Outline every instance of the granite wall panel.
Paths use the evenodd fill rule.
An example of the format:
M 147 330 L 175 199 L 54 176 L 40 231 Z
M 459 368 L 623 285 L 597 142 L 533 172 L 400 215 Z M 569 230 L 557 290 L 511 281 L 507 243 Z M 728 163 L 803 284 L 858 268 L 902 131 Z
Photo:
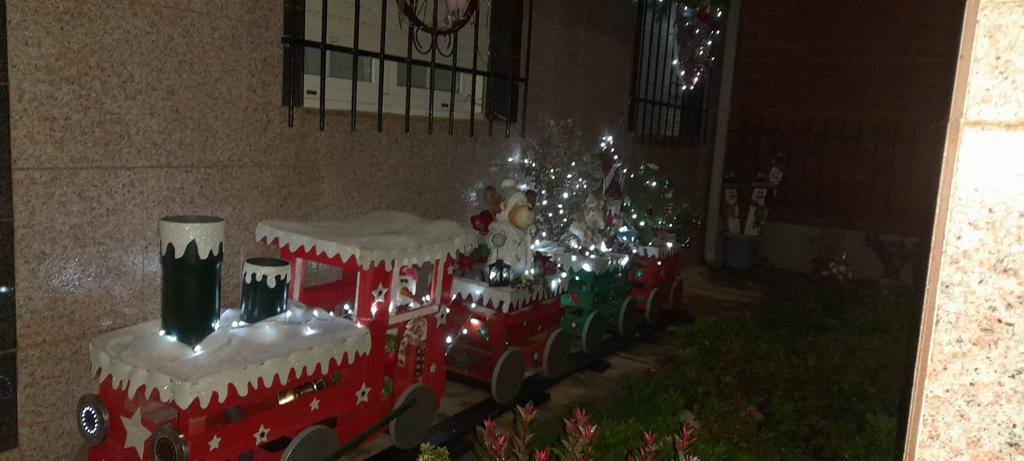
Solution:
M 14 224 L 18 311 L 17 316 L 21 447 L 0 455 L 0 461 L 19 459 L 64 459 L 79 442 L 70 411 L 79 394 L 94 390 L 87 357 L 87 338 L 156 316 L 158 302 L 157 220 L 164 214 L 211 213 L 227 219 L 224 304 L 237 304 L 242 259 L 271 252 L 252 238 L 255 225 L 261 219 L 341 219 L 384 207 L 461 220 L 478 210 L 476 192 L 506 175 L 506 158 L 534 143 L 548 143 L 542 135 L 549 121 L 573 124 L 578 134 L 568 141 L 579 148 L 595 149 L 600 135 L 616 135 L 623 155 L 657 161 L 676 177 L 681 192 L 700 205 L 705 201 L 699 180 L 707 170 L 703 152 L 632 144 L 625 128 L 632 59 L 632 1 L 615 0 L 599 7 L 582 7 L 576 0 L 536 1 L 528 139 L 468 137 L 464 122 L 451 137 L 443 129 L 428 137 L 424 121 L 416 119 L 411 134 L 404 134 L 402 118 L 387 115 L 383 134 L 375 132 L 375 114 L 359 115 L 359 131 L 350 132 L 348 112 L 328 113 L 326 132 L 319 132 L 316 110 L 298 109 L 294 128 L 287 128 L 287 108 L 281 107 L 282 3 L 278 1 L 241 2 L 104 0 L 82 2 L 15 0 L 8 2 Z
M 1024 271 L 1024 151 L 1024 72 L 1024 0 L 973 0 L 969 3 L 946 156 L 926 302 L 908 441 L 908 458 L 924 460 L 1024 460 Z

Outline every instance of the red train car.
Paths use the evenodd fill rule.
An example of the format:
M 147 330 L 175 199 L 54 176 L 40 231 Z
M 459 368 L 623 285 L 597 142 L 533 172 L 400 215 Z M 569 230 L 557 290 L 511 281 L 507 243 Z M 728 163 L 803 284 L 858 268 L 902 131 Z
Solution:
M 632 284 L 631 296 L 637 301 L 636 305 L 643 311 L 644 317 L 648 324 L 655 324 L 666 307 L 673 308 L 682 299 L 683 285 L 681 277 L 681 249 L 679 244 L 668 243 L 663 245 L 643 247 L 638 250 L 628 276 L 629 280 Z
M 449 372 L 489 384 L 493 400 L 501 403 L 510 403 L 515 398 L 526 375 L 539 372 L 549 377 L 561 376 L 570 369 L 571 338 L 560 329 L 563 313 L 559 297 L 569 283 L 560 275 L 551 275 L 527 286 L 505 287 L 492 287 L 478 277 L 456 277 L 453 284 L 451 309 L 446 322 L 453 327 L 446 341 L 450 343 L 446 359 Z
M 447 309 L 438 300 L 451 298 L 451 270 L 457 253 L 475 247 L 477 235 L 451 221 L 430 221 L 405 213 L 379 211 L 351 221 L 315 224 L 274 221 L 259 223 L 256 238 L 280 248 L 282 258 L 291 263 L 289 306 L 285 312 L 254 324 L 242 322 L 236 309 L 224 309 L 210 334 L 193 347 L 167 337 L 158 319 L 109 333 L 94 339 L 90 346 L 92 366 L 100 382 L 100 393 L 83 395 L 77 410 L 77 423 L 87 445 L 79 454 L 90 460 L 295 460 L 322 459 L 336 452 L 341 445 L 371 431 L 379 422 L 393 417 L 386 429 L 397 447 L 415 447 L 427 433 L 444 388 L 446 370 L 442 327 Z

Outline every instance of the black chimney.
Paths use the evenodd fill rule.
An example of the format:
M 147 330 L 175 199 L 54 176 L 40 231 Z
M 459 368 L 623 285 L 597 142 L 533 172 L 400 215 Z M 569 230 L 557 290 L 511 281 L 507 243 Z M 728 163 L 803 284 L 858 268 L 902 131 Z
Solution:
M 220 316 L 221 273 L 223 257 L 224 222 L 221 218 L 209 216 L 172 216 L 161 219 L 159 227 L 162 271 L 162 304 L 161 308 L 162 334 L 193 347 L 216 329 Z
M 249 258 L 244 265 L 244 277 L 241 294 L 241 320 L 247 323 L 255 323 L 282 313 L 286 310 L 288 291 L 288 281 L 290 273 L 290 264 L 285 260 L 274 258 Z

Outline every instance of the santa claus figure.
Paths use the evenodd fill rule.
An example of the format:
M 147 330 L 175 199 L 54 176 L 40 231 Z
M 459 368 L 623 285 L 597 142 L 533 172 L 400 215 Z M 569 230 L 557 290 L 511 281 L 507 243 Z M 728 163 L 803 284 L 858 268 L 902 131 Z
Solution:
M 416 289 L 418 274 L 416 267 L 412 266 L 405 266 L 401 268 L 399 275 L 399 289 L 396 298 L 396 303 L 399 308 L 412 308 L 419 307 L 422 303 L 422 299 L 417 296 Z

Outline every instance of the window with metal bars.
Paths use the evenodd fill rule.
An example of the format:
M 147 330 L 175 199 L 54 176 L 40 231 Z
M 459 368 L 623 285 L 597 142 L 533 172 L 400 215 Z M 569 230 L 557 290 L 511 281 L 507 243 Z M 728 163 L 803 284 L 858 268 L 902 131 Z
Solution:
M 711 0 L 637 0 L 634 54 L 629 120 L 629 128 L 639 141 L 656 144 L 697 145 L 705 143 L 709 129 L 709 106 L 716 80 L 717 55 L 724 37 L 722 30 L 724 9 Z
M 354 111 L 349 129 L 357 129 L 356 112 L 377 113 L 376 129 L 382 132 L 384 114 L 404 115 L 406 132 L 410 131 L 412 117 L 426 117 L 428 133 L 433 133 L 436 126 L 445 127 L 451 135 L 458 129 L 471 136 L 477 135 L 478 119 L 485 124 L 488 136 L 503 130 L 507 137 L 527 108 L 530 37 L 532 33 L 532 0 L 331 0 L 284 0 L 284 21 L 283 104 L 289 107 L 288 125 L 293 127 L 295 107 L 319 108 L 321 131 L 325 124 L 325 111 L 330 110 Z M 471 16 L 466 14 L 464 27 L 443 29 L 451 4 L 473 5 Z M 518 123 L 518 129 L 525 135 L 525 123 Z

